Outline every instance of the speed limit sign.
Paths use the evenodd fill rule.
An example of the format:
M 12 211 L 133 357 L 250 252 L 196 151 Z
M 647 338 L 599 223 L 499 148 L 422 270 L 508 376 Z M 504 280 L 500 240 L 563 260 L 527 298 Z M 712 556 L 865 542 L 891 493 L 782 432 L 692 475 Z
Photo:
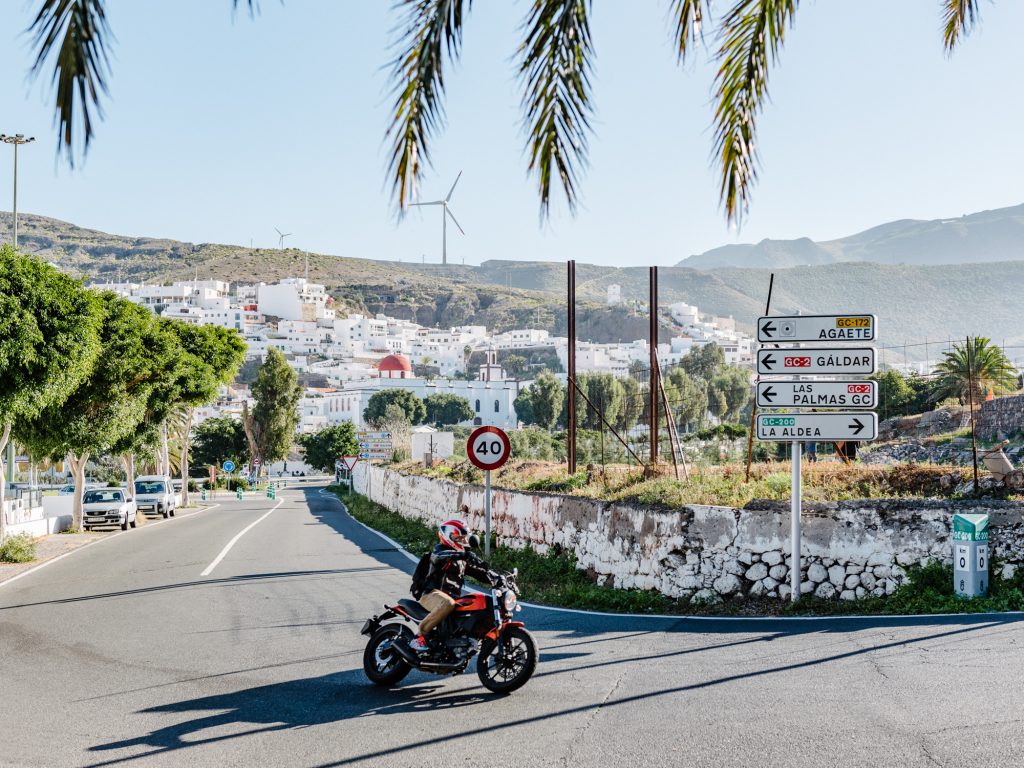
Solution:
M 482 426 L 473 431 L 467 440 L 467 455 L 470 461 L 479 469 L 487 471 L 500 468 L 509 459 L 511 452 L 511 445 L 507 434 L 498 427 L 490 426 Z

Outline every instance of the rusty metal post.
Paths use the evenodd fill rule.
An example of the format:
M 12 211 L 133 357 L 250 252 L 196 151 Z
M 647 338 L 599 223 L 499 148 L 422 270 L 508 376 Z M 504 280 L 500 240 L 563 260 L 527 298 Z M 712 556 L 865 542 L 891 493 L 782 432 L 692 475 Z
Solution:
M 577 421 L 575 390 L 576 376 L 576 287 L 575 260 L 568 260 L 567 329 L 568 343 L 567 354 L 568 369 L 567 406 L 567 455 L 568 471 L 570 475 L 576 473 L 576 443 Z
M 649 393 L 650 453 L 650 467 L 653 472 L 658 465 L 658 398 L 660 386 L 660 369 L 657 356 L 658 334 L 658 266 L 650 266 L 649 271 L 649 283 L 650 289 L 649 304 L 650 326 L 650 370 Z

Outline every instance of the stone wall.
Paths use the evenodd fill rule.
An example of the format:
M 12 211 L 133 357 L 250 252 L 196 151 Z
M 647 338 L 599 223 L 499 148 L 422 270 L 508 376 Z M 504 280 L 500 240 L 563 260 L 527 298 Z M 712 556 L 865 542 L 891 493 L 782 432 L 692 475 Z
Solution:
M 789 502 L 757 502 L 743 509 L 697 505 L 672 510 L 543 493 L 492 490 L 492 527 L 501 543 L 515 547 L 532 546 L 542 552 L 553 546 L 574 551 L 580 568 L 587 570 L 596 581 L 622 588 L 656 589 L 669 596 L 709 600 L 741 594 L 785 599 L 789 594 Z M 998 501 L 964 502 L 928 500 L 864 500 L 833 503 L 809 503 L 804 506 L 801 592 L 845 599 L 891 594 L 904 579 L 906 566 L 934 559 L 951 560 L 951 519 L 954 511 L 990 513 L 993 556 L 1015 567 L 1024 564 L 1024 504 Z M 383 467 L 359 463 L 354 476 L 355 490 L 390 509 L 435 525 L 457 515 L 464 504 L 469 508 L 468 521 L 474 530 L 484 531 L 484 487 L 399 473 Z
M 996 438 L 999 433 L 1010 435 L 1024 430 L 1024 394 L 992 399 L 982 402 L 976 420 L 976 425 L 979 436 L 988 439 Z

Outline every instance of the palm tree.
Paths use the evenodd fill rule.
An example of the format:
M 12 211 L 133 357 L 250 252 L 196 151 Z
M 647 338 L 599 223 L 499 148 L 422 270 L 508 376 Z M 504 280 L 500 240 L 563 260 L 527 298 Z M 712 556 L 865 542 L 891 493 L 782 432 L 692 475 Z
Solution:
M 768 72 L 777 61 L 787 28 L 792 27 L 800 0 L 669 0 L 673 43 L 680 65 L 711 28 L 718 68 L 714 88 L 714 151 L 719 164 L 720 198 L 729 223 L 740 223 L 757 177 L 756 120 L 768 96 Z M 542 217 L 549 213 L 553 185 L 560 185 L 571 211 L 576 209 L 580 172 L 586 167 L 593 109 L 590 79 L 594 54 L 589 25 L 592 0 L 531 0 L 522 27 L 523 37 L 514 58 L 521 89 L 529 169 L 536 179 Z M 391 66 L 394 108 L 387 134 L 390 141 L 389 175 L 399 210 L 410 204 L 430 158 L 430 144 L 444 124 L 445 67 L 460 57 L 464 22 L 473 0 L 394 0 L 401 13 Z M 78 130 L 84 131 L 80 143 L 84 152 L 94 136 L 93 113 L 98 113 L 111 68 L 106 47 L 111 36 L 105 10 L 108 0 L 43 0 L 31 25 L 36 55 L 31 73 L 38 76 L 52 57 L 55 104 L 60 135 L 58 148 L 73 163 Z M 939 0 L 943 13 L 945 49 L 950 53 L 977 21 L 980 0 Z M 252 16 L 258 11 L 259 0 L 231 0 L 234 9 L 244 2 Z M 718 19 L 712 18 L 712 8 L 724 7 Z
M 962 344 L 954 344 L 952 351 L 944 353 L 944 359 L 935 367 L 934 372 L 937 376 L 935 391 L 932 396 L 936 401 L 956 396 L 961 404 L 971 399 L 973 382 L 973 402 L 979 403 L 989 390 L 996 394 L 1015 390 L 1017 386 L 1017 372 L 1002 350 L 985 337 L 972 337 Z

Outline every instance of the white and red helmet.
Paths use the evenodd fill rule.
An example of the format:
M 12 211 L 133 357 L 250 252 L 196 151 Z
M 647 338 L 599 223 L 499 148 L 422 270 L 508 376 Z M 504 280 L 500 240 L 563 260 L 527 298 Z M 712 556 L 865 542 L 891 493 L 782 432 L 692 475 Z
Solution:
M 464 551 L 468 535 L 468 528 L 465 523 L 460 520 L 454 519 L 446 522 L 441 525 L 438 530 L 438 536 L 443 545 L 458 551 Z

